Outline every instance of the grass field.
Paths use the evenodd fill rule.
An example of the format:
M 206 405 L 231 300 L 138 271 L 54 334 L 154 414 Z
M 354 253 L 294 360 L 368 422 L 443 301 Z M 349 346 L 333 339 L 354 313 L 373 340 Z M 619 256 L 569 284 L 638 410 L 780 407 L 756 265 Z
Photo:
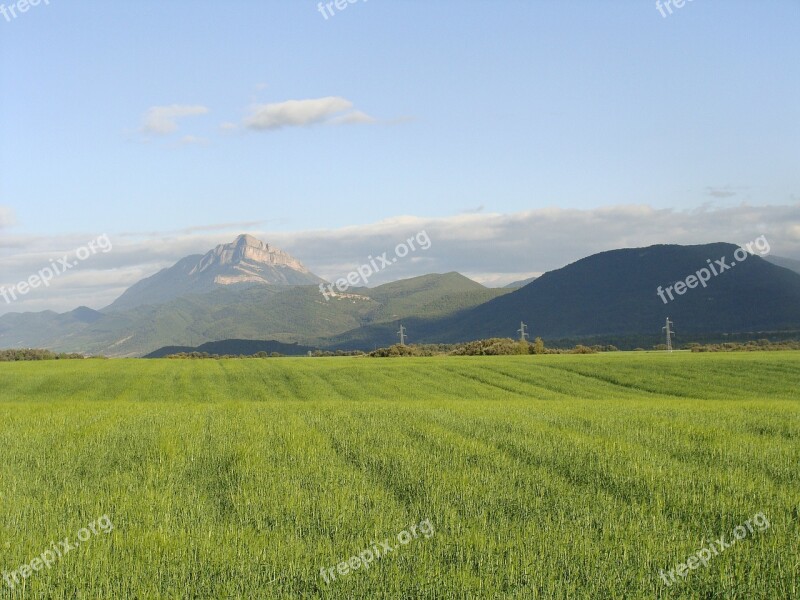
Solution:
M 114 530 L 101 531 L 12 589 L 0 580 L 0 598 L 592 598 L 800 598 L 800 353 L 684 354 L 627 354 L 608 355 L 395 359 L 281 359 L 214 361 L 69 361 L 0 365 L 0 567 L 6 574 L 30 563 L 51 546 L 107 514 Z M 713 542 L 761 513 L 769 522 L 668 585 L 659 577 Z M 396 550 L 342 576 L 337 565 L 368 549 L 375 555 L 387 537 Z M 396 536 L 414 525 L 417 536 L 401 546 Z M 335 581 L 325 582 L 320 569 L 334 567 Z

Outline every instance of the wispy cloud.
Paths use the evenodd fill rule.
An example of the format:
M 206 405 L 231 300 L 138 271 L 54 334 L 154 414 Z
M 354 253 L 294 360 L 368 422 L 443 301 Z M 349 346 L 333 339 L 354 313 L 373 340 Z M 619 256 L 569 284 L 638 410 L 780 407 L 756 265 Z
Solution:
M 0 206 L 0 229 L 8 227 L 15 224 L 15 216 L 13 211 L 10 207 Z
M 377 120 L 363 112 L 355 110 L 344 115 L 333 118 L 329 123 L 339 125 L 350 124 L 372 124 L 377 122 Z
M 200 137 L 198 136 L 188 135 L 183 137 L 182 137 L 180 141 L 181 145 L 207 145 L 210 141 L 206 138 Z
M 232 231 L 239 233 L 242 231 L 260 227 L 270 222 L 274 222 L 277 220 L 259 220 L 257 221 L 244 221 L 192 226 L 176 230 L 164 231 L 128 232 L 123 232 L 117 235 L 120 237 L 141 238 L 158 238 L 173 237 L 191 235 L 198 233 L 223 232 L 228 232 Z
M 244 126 L 249 129 L 257 131 L 273 131 L 288 127 L 304 127 L 320 123 L 341 124 L 348 124 L 374 122 L 373 118 L 361 111 L 353 110 L 353 103 L 345 98 L 337 97 L 324 97 L 324 98 L 301 100 L 290 100 L 285 102 L 255 105 L 250 108 L 250 115 L 244 120 Z
M 205 115 L 210 112 L 207 107 L 200 105 L 173 105 L 169 106 L 162 106 L 150 107 L 143 117 L 142 132 L 160 135 L 167 135 L 176 132 L 179 128 L 177 120 L 186 117 Z
M 374 278 L 370 284 L 425 274 L 457 271 L 485 284 L 498 286 L 558 268 L 589 255 L 606 250 L 664 244 L 698 244 L 716 242 L 745 243 L 763 234 L 769 239 L 774 255 L 800 260 L 800 202 L 786 205 L 762 206 L 707 207 L 689 211 L 658 209 L 645 205 L 610 206 L 587 210 L 548 208 L 510 214 L 486 213 L 462 214 L 439 218 L 400 216 L 378 222 L 337 229 L 310 231 L 270 231 L 267 227 L 278 227 L 280 223 L 257 221 L 194 226 L 175 231 L 108 233 L 114 244 L 114 252 L 96 255 L 90 264 L 65 274 L 54 286 L 13 305 L 12 310 L 70 310 L 82 304 L 98 309 L 109 304 L 127 287 L 186 256 L 205 253 L 218 244 L 232 241 L 239 233 L 249 233 L 296 256 L 312 271 L 328 280 L 341 277 L 374 256 L 393 251 L 395 246 L 424 229 L 434 243 L 430 249 L 408 261 L 400 261 L 382 275 L 389 279 Z M 47 264 L 50 259 L 84 244 L 97 233 L 84 236 L 0 236 L 0 285 L 17 283 Z
M 709 207 L 688 211 L 655 208 L 645 205 L 610 206 L 587 210 L 548 208 L 510 214 L 486 213 L 469 213 L 434 219 L 410 216 L 392 218 L 376 223 L 333 230 L 284 233 L 259 233 L 263 238 L 295 255 L 317 274 L 328 279 L 341 276 L 363 262 L 367 256 L 393 250 L 394 246 L 420 230 L 426 230 L 434 244 L 416 264 L 407 260 L 385 275 L 394 279 L 436 272 L 458 271 L 485 284 L 502 285 L 561 267 L 587 256 L 607 250 L 663 244 L 700 244 L 716 242 L 745 243 L 764 233 L 771 242 L 774 254 L 800 259 L 800 206 L 800 202 L 792 205 L 762 206 Z
M 746 190 L 749 188 L 741 187 L 736 187 L 728 185 L 729 186 L 713 187 L 707 187 L 705 190 L 706 195 L 716 198 L 722 199 L 736 196 L 741 191 Z

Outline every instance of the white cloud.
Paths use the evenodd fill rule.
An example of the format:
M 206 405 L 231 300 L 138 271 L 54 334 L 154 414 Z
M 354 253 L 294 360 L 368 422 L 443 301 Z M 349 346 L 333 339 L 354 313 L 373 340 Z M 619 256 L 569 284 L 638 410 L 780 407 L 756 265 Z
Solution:
M 730 198 L 736 196 L 739 192 L 748 190 L 750 188 L 744 187 L 736 187 L 728 185 L 716 187 L 710 186 L 705 189 L 706 195 L 720 199 Z
M 175 239 L 179 237 L 204 232 L 204 233 L 215 232 L 218 236 L 227 231 L 226 235 L 232 234 L 234 236 L 245 230 L 255 229 L 263 225 L 268 222 L 277 222 L 281 219 L 269 219 L 271 220 L 247 221 L 243 221 L 213 224 L 191 226 L 177 230 L 165 231 L 125 232 L 118 234 L 118 237 L 133 238 L 162 238 Z
M 348 113 L 331 119 L 330 123 L 338 125 L 349 124 L 372 124 L 378 121 L 374 118 L 361 111 L 355 110 Z
M 300 127 L 327 122 L 332 123 L 359 123 L 370 122 L 371 117 L 360 111 L 353 111 L 344 115 L 340 114 L 353 109 L 353 102 L 340 97 L 326 97 L 317 99 L 293 100 L 277 103 L 254 105 L 251 109 L 251 115 L 244 120 L 244 126 L 249 129 L 260 131 L 269 131 L 276 130 L 286 127 Z
M 190 135 L 188 135 L 181 138 L 180 143 L 183 145 L 207 145 L 210 141 L 206 138 Z
M 800 200 L 792 204 L 769 206 L 704 207 L 689 211 L 658 209 L 645 205 L 611 206 L 588 210 L 548 208 L 510 214 L 463 214 L 440 218 L 400 216 L 373 223 L 331 230 L 278 232 L 261 229 L 266 224 L 257 222 L 230 223 L 188 228 L 184 230 L 110 234 L 114 251 L 95 255 L 79 268 L 64 274 L 47 290 L 40 289 L 7 308 L 0 300 L 0 312 L 52 309 L 65 312 L 83 304 L 98 309 L 111 303 L 125 288 L 190 254 L 202 254 L 221 243 L 231 242 L 239 233 L 249 233 L 298 257 L 310 270 L 329 280 L 339 278 L 384 252 L 394 253 L 395 246 L 425 229 L 432 243 L 430 250 L 413 252 L 370 281 L 371 285 L 418 275 L 458 271 L 485 284 L 498 286 L 561 267 L 597 252 L 626 247 L 638 247 L 659 244 L 748 243 L 763 234 L 769 240 L 773 255 L 800 259 Z M 0 285 L 12 285 L 27 278 L 48 264 L 50 260 L 85 244 L 95 236 L 5 236 L 0 237 Z
M 457 271 L 489 285 L 501 285 L 558 268 L 595 253 L 625 247 L 641 247 L 656 244 L 700 244 L 718 242 L 745 244 L 763 234 L 769 239 L 773 254 L 800 260 L 800 201 L 792 205 L 768 206 L 705 207 L 689 211 L 658 209 L 645 205 L 611 206 L 587 210 L 548 208 L 510 214 L 463 214 L 437 219 L 407 216 L 388 219 L 377 223 L 332 230 L 289 233 L 262 233 L 260 237 L 295 255 L 317 274 L 328 279 L 340 277 L 366 261 L 366 257 L 394 251 L 395 246 L 421 230 L 425 230 L 433 242 L 430 250 L 409 255 L 424 259 L 418 262 L 401 261 L 386 271 L 386 281 L 433 272 Z
M 142 128 L 144 132 L 162 135 L 173 133 L 178 130 L 178 125 L 177 120 L 185 117 L 205 115 L 210 112 L 207 107 L 199 105 L 192 106 L 186 105 L 173 105 L 169 106 L 161 106 L 151 107 L 144 116 Z
M 14 211 L 10 207 L 0 206 L 0 229 L 8 227 L 15 224 L 15 218 Z

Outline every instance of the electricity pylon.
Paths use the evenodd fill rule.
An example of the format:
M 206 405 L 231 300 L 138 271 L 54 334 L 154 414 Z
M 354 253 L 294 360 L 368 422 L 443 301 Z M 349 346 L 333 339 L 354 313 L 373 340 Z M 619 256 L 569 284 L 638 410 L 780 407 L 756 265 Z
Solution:
M 400 345 L 405 345 L 405 328 L 401 323 L 400 328 L 400 329 L 397 333 L 399 334 L 400 338 Z
M 520 341 L 524 341 L 529 337 L 527 332 L 526 331 L 527 325 L 523 322 L 521 321 L 520 325 L 521 325 L 520 329 L 516 330 L 518 331 L 516 332 L 520 334 Z
M 675 324 L 667 317 L 665 327 L 662 328 L 666 335 L 666 344 L 668 353 L 673 351 L 672 340 L 671 336 L 675 333 L 670 327 Z

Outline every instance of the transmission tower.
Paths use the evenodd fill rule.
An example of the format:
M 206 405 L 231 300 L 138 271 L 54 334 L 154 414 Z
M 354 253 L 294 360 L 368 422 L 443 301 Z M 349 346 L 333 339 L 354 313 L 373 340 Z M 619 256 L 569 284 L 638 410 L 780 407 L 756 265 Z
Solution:
M 670 327 L 675 324 L 667 317 L 665 327 L 662 328 L 666 335 L 666 344 L 668 353 L 673 351 L 672 342 L 672 336 L 675 332 Z
M 526 331 L 527 325 L 523 322 L 521 321 L 520 326 L 521 324 L 520 328 L 516 332 L 520 334 L 520 341 L 525 341 L 529 336 L 527 332 Z
M 400 337 L 400 345 L 405 345 L 405 328 L 401 323 L 400 328 L 400 329 L 397 333 Z

